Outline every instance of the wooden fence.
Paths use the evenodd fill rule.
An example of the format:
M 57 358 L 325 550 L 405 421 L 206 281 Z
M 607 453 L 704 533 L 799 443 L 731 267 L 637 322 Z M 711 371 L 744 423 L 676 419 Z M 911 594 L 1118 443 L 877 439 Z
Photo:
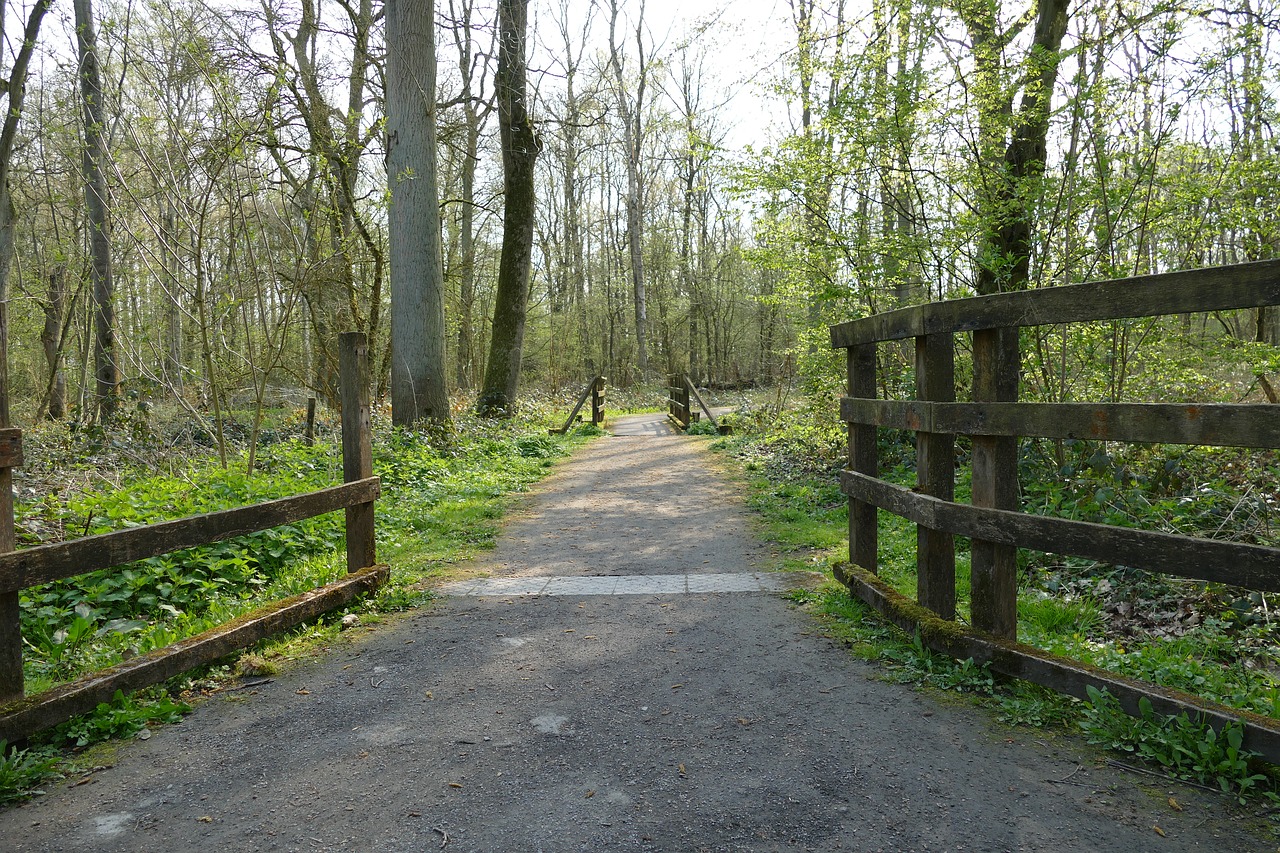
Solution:
M 1081 666 L 1017 643 L 1017 549 L 1025 548 L 1265 591 L 1280 591 L 1280 549 L 1026 514 L 1020 511 L 1017 459 L 1018 437 L 1280 448 L 1280 410 L 1275 405 L 1222 404 L 1018 403 L 1021 327 L 1242 309 L 1280 304 L 1280 262 L 1266 262 L 955 300 L 902 309 L 834 326 L 830 329 L 833 346 L 847 350 L 848 396 L 841 401 L 842 419 L 849 424 L 848 468 L 842 473 L 842 490 L 849 498 L 850 565 L 836 572 L 851 590 L 907 629 L 918 629 L 933 647 L 990 663 L 998 670 L 1084 697 L 1088 685 L 1108 688 L 1132 714 L 1143 695 L 1166 714 L 1189 710 L 1219 724 L 1244 715 L 1205 701 Z M 876 577 L 879 508 L 917 523 L 918 603 L 903 599 Z M 914 338 L 917 400 L 877 400 L 877 344 Z M 913 489 L 896 486 L 878 478 L 877 428 L 913 429 L 917 437 L 917 483 Z M 955 610 L 955 535 L 971 538 L 971 621 L 975 632 L 954 626 Z M 972 333 L 973 382 L 970 402 L 955 401 L 955 334 Z M 1249 747 L 1280 760 L 1280 721 L 1251 717 L 1245 721 Z M 972 498 L 969 504 L 954 501 L 956 435 L 972 439 Z
M 607 385 L 605 376 L 597 375 L 587 384 L 573 409 L 561 428 L 549 430 L 550 434 L 565 434 L 572 426 L 585 403 L 590 400 L 591 421 L 594 426 L 602 426 L 605 420 L 604 407 Z
M 340 367 L 344 484 L 284 499 L 49 545 L 0 553 L 0 653 L 0 740 L 12 741 L 85 712 L 110 699 L 118 689 L 137 690 L 211 661 L 350 602 L 358 596 L 375 590 L 388 579 L 388 567 L 376 565 L 374 537 L 374 503 L 380 492 L 379 480 L 372 475 L 368 356 L 364 334 L 352 333 L 341 335 Z M 338 510 L 345 509 L 347 578 L 318 589 L 296 596 L 187 640 L 159 649 L 39 695 L 24 698 L 18 592 L 28 587 L 222 540 Z M 20 432 L 6 429 L 0 437 L 0 467 L 7 473 L 21 463 Z M 8 515 L 8 535 L 12 536 L 12 491 L 0 492 L 0 520 Z
M 727 428 L 719 423 L 701 396 L 693 383 L 686 374 L 673 374 L 668 377 L 668 416 L 682 429 L 687 429 L 692 422 L 698 421 L 703 413 L 719 433 L 728 432 Z M 692 409 L 691 399 L 697 402 L 699 410 Z

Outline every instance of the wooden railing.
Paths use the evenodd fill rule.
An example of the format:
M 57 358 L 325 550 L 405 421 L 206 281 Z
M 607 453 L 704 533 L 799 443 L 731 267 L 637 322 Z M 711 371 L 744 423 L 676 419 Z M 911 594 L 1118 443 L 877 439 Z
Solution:
M 364 334 L 350 333 L 341 336 L 340 367 L 344 484 L 310 493 L 254 505 L 0 554 L 0 592 L 16 604 L 18 593 L 25 588 L 286 524 L 345 508 L 347 578 L 281 602 L 213 630 L 38 695 L 24 699 L 19 613 L 16 606 L 5 611 L 0 632 L 2 658 L 0 708 L 0 740 L 12 741 L 92 709 L 119 689 L 136 690 L 209 662 L 341 606 L 385 583 L 388 567 L 375 565 L 374 504 L 380 490 L 378 478 L 372 475 L 368 357 Z M 20 433 L 11 429 L 0 436 L 0 465 L 10 469 L 21 464 Z M 12 519 L 11 490 L 0 495 Z
M 724 433 L 728 429 L 719 423 L 691 381 L 686 374 L 673 374 L 668 377 L 668 416 L 682 429 L 687 429 L 691 423 L 699 420 L 701 415 L 705 414 L 708 420 L 718 432 Z M 694 410 L 691 406 L 691 398 L 697 401 L 700 411 Z
M 695 417 L 690 405 L 690 386 L 684 374 L 673 374 L 668 377 L 667 397 L 668 415 L 681 429 L 687 429 Z
M 1016 456 L 1018 437 L 1280 448 L 1280 410 L 1273 404 L 1018 403 L 1020 327 L 1241 309 L 1280 304 L 1280 261 L 1258 263 L 955 300 L 893 311 L 831 327 L 832 346 L 847 349 L 848 395 L 841 403 L 842 418 L 849 424 L 848 468 L 842 473 L 842 489 L 849 499 L 850 565 L 837 574 L 856 593 L 906 627 L 927 628 L 931 619 L 877 580 L 878 510 L 883 508 L 917 523 L 917 603 L 946 621 L 955 619 L 955 535 L 971 538 L 971 622 L 976 631 L 924 630 L 938 647 L 991 662 L 998 669 L 1084 697 L 1087 684 L 1109 688 L 1132 713 L 1143 695 L 1168 712 L 1191 709 L 1219 722 L 1238 717 L 1230 710 L 1057 659 L 1016 643 L 1017 597 L 1016 553 L 1021 548 L 1080 557 L 1185 577 L 1267 591 L 1280 591 L 1280 549 L 1021 513 Z M 914 338 L 917 400 L 876 400 L 878 343 Z M 917 437 L 917 483 L 912 489 L 878 479 L 877 428 L 914 429 Z M 972 332 L 973 402 L 955 402 L 955 334 Z M 956 435 L 972 439 L 972 498 L 969 504 L 954 501 Z M 1280 758 L 1280 728 L 1256 721 L 1246 725 L 1254 749 Z
M 588 399 L 591 401 L 591 423 L 599 428 L 605 422 L 604 405 L 606 394 L 606 378 L 599 374 L 587 384 L 573 409 L 561 428 L 548 431 L 553 434 L 564 434 L 571 428 Z

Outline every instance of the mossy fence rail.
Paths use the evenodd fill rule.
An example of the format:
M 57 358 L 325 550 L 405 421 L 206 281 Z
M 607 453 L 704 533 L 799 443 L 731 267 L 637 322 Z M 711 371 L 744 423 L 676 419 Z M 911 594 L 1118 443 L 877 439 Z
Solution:
M 0 552 L 0 703 L 0 740 L 13 741 L 91 710 L 121 689 L 129 691 L 148 686 L 212 661 L 341 606 L 385 583 L 389 568 L 376 564 L 374 537 L 374 503 L 380 492 L 379 478 L 372 476 L 372 458 L 367 347 L 364 334 L 347 333 L 340 339 L 340 374 L 344 484 L 327 489 L 259 504 L 16 551 Z M 279 526 L 341 509 L 345 509 L 347 578 L 276 603 L 194 637 L 142 655 L 45 692 L 24 698 L 19 592 L 26 588 Z M 22 464 L 19 430 L 4 430 L 0 440 L 0 468 L 6 472 Z M 13 521 L 12 489 L 0 493 L 0 513 L 11 538 Z
M 1143 696 L 1161 713 L 1199 715 L 1215 726 L 1238 721 L 1244 725 L 1246 746 L 1280 763 L 1280 720 L 1226 708 L 1203 699 L 1059 658 L 1017 642 L 1017 549 L 1025 548 L 1263 591 L 1280 591 L 1280 549 L 1028 514 L 1020 508 L 1017 459 L 1019 437 L 1269 448 L 1280 448 L 1280 408 L 1272 404 L 1018 403 L 1021 327 L 1236 310 L 1280 304 L 1280 261 L 1264 262 L 953 300 L 897 310 L 830 327 L 832 345 L 847 350 L 848 396 L 841 400 L 841 417 L 849 426 L 848 462 L 840 483 L 849 500 L 850 564 L 837 567 L 836 576 L 858 596 L 936 650 L 990 664 L 994 670 L 1085 698 L 1089 686 L 1108 689 L 1130 713 L 1137 714 Z M 918 602 L 900 595 L 877 577 L 878 509 L 886 509 L 917 524 Z M 915 400 L 877 400 L 877 350 L 879 343 L 914 339 L 916 390 Z M 908 490 L 878 477 L 877 428 L 909 429 L 917 435 L 917 484 Z M 955 622 L 955 535 L 971 538 L 971 630 Z M 956 402 L 955 335 L 972 333 L 972 401 Z M 954 500 L 957 434 L 972 438 L 971 503 Z

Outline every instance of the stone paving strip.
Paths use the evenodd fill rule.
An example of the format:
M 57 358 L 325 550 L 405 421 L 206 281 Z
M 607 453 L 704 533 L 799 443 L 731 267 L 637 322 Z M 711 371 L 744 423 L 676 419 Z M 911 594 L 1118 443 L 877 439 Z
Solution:
M 442 585 L 438 590 L 445 595 L 461 597 L 533 596 L 648 595 L 699 593 L 728 593 L 779 592 L 799 585 L 796 578 L 783 573 L 715 573 L 603 576 L 552 576 L 476 579 Z

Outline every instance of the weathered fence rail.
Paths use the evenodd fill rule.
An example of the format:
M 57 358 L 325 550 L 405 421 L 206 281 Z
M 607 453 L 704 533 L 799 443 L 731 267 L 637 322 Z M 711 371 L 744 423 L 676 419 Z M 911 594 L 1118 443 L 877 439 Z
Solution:
M 1257 263 L 955 300 L 897 310 L 831 327 L 832 346 L 847 349 L 848 395 L 840 403 L 849 432 L 848 464 L 840 483 L 850 502 L 850 564 L 836 573 L 854 592 L 901 624 L 913 624 L 935 648 L 975 656 L 1001 671 L 1084 697 L 1087 686 L 1108 687 L 1132 713 L 1143 695 L 1167 713 L 1190 710 L 1216 722 L 1243 720 L 1249 747 L 1280 760 L 1280 721 L 1247 715 L 1191 697 L 1056 658 L 1016 642 L 1017 596 L 1016 553 L 1021 548 L 1081 557 L 1163 573 L 1267 591 L 1280 591 L 1280 549 L 1022 513 L 1018 495 L 1017 442 L 1020 437 L 1280 448 L 1280 411 L 1273 405 L 1224 404 L 1018 403 L 1020 362 L 1019 331 L 1021 327 L 1252 308 L 1280 304 L 1280 261 Z M 903 600 L 877 580 L 878 511 L 883 508 L 917 524 L 917 599 L 926 612 Z M 914 338 L 917 400 L 877 400 L 877 345 Z M 917 436 L 917 483 L 911 490 L 878 478 L 877 429 L 911 429 Z M 955 547 L 954 535 L 971 538 L 971 633 L 955 625 Z M 970 403 L 955 401 L 955 334 L 972 333 L 973 381 Z M 972 498 L 969 504 L 954 501 L 956 435 L 972 439 Z
M 0 596 L 15 601 L 21 589 L 275 527 L 341 509 L 346 511 L 346 578 L 262 609 L 220 627 L 35 696 L 24 697 L 19 612 L 15 606 L 0 613 L 0 688 L 0 702 L 0 740 L 13 741 L 92 709 L 119 689 L 136 690 L 211 661 L 350 602 L 358 596 L 375 590 L 388 579 L 388 567 L 377 565 L 374 538 L 374 506 L 380 490 L 378 477 L 372 476 L 372 461 L 367 348 L 363 334 L 342 335 L 340 355 L 344 484 L 270 502 L 0 554 Z M 0 465 L 6 470 L 21 464 L 20 432 L 7 429 L 0 434 Z M 0 504 L 8 504 L 9 533 L 12 537 L 12 490 L 0 494 Z

